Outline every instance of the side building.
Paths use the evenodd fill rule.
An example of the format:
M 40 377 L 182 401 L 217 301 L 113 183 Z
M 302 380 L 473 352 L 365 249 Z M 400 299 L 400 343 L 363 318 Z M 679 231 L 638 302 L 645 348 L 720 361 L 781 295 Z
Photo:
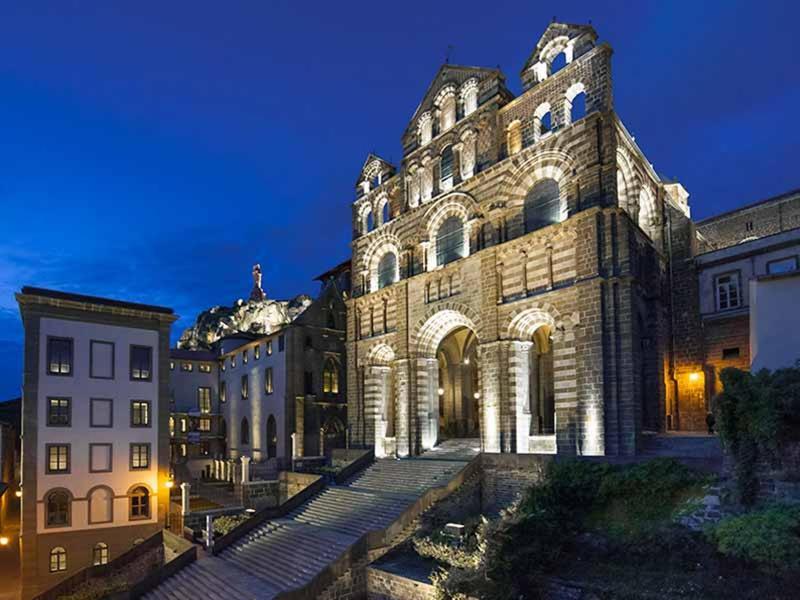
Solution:
M 169 365 L 170 371 L 170 406 L 169 429 L 171 449 L 170 456 L 176 479 L 183 480 L 210 477 L 213 459 L 225 456 L 225 424 L 221 410 L 219 392 L 219 369 L 218 358 L 215 352 L 171 349 Z
M 169 345 L 171 324 L 177 319 L 172 309 L 25 286 L 16 296 L 23 321 L 25 338 L 22 410 L 22 469 L 21 554 L 23 598 L 31 598 L 85 567 L 110 561 L 161 528 L 168 501 L 169 463 Z
M 347 417 L 344 363 L 346 313 L 344 299 L 348 293 L 349 277 L 349 262 L 323 275 L 322 289 L 317 298 L 292 322 L 269 335 L 235 334 L 218 341 L 219 379 L 219 394 L 223 423 L 225 423 L 228 458 L 236 459 L 245 456 L 257 463 L 274 460 L 282 466 L 290 457 L 316 456 L 326 449 L 344 446 Z

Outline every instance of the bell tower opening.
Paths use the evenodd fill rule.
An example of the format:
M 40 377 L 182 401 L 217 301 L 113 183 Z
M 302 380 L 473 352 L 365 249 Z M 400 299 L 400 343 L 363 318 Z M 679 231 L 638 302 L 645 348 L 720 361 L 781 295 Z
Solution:
M 440 342 L 436 354 L 438 369 L 438 403 L 439 407 L 438 434 L 439 441 L 455 438 L 472 438 L 479 437 L 480 429 L 480 391 L 478 377 L 477 338 L 468 327 L 458 327 L 452 331 Z
M 555 433 L 555 399 L 553 375 L 553 358 L 551 334 L 551 328 L 547 325 L 542 325 L 534 332 L 528 356 L 529 362 L 529 402 L 531 417 L 531 435 L 550 435 Z

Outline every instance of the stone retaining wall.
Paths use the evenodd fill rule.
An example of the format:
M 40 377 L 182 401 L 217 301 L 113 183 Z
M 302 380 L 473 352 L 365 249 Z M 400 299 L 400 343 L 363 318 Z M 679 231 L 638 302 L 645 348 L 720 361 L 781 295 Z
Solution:
M 401 598 L 405 600 L 434 600 L 435 592 L 433 585 L 417 581 L 373 567 L 367 567 L 366 574 L 367 600 L 392 600 Z

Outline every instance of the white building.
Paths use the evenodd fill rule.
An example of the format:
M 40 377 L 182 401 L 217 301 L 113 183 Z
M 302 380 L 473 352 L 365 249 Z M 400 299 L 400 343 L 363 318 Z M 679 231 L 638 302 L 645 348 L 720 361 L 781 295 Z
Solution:
M 751 370 L 755 371 L 765 368 L 772 370 L 794 366 L 800 361 L 800 312 L 797 305 L 800 298 L 800 272 L 796 266 L 797 257 L 795 257 L 795 269 L 789 272 L 758 277 L 750 281 L 750 344 Z
M 170 328 L 176 317 L 171 309 L 26 287 L 17 296 L 25 331 L 25 356 L 22 417 L 22 507 L 21 514 L 23 598 L 30 598 L 89 565 L 104 563 L 156 532 L 162 525 L 168 500 L 169 454 L 168 423 L 169 347 Z

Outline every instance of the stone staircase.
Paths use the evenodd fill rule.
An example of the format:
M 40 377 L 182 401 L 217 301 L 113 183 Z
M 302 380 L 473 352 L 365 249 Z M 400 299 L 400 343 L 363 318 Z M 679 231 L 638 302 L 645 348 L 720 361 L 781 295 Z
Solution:
M 694 467 L 711 472 L 719 472 L 722 467 L 723 456 L 719 438 L 705 433 L 677 432 L 643 435 L 641 450 L 638 457 L 641 461 L 659 457 L 673 458 Z
M 478 454 L 478 440 L 459 440 L 447 442 L 419 457 L 400 460 L 380 459 L 345 485 L 329 487 L 285 517 L 266 522 L 217 556 L 204 556 L 166 580 L 143 597 L 148 600 L 186 600 L 239 598 L 245 600 L 273 598 L 283 592 L 303 587 L 311 582 L 331 563 L 337 560 L 367 533 L 386 529 L 393 524 L 430 489 L 446 485 Z

